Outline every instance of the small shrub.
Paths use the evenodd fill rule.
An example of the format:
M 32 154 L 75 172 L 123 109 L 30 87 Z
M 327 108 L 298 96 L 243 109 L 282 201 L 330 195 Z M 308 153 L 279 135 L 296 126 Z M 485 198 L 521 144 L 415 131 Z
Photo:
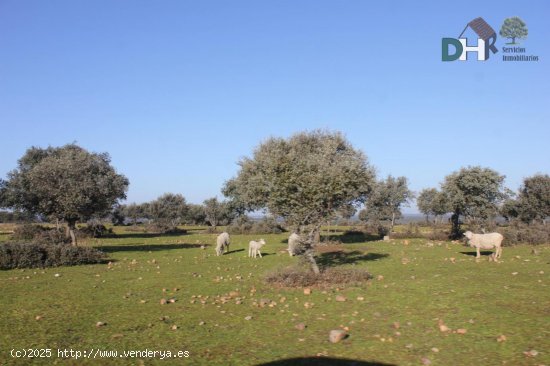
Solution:
M 430 240 L 439 241 L 444 241 L 449 240 L 450 236 L 450 233 L 442 230 L 436 229 L 433 230 L 433 231 L 427 234 L 427 238 Z
M 40 225 L 28 224 L 24 224 L 16 227 L 12 236 L 12 239 L 17 241 L 24 240 L 32 240 L 36 236 L 42 233 L 46 229 Z
M 44 230 L 39 233 L 32 238 L 32 242 L 38 244 L 45 244 L 49 245 L 58 244 L 67 244 L 71 243 L 70 237 L 67 237 L 65 231 L 59 230 L 55 229 Z
M 86 247 L 78 247 L 62 244 L 52 244 L 52 245 L 32 243 L 7 243 L 0 246 L 0 269 L 28 268 L 47 267 L 99 263 L 105 260 L 105 254 L 97 249 Z
M 265 278 L 266 282 L 273 285 L 292 288 L 301 287 L 310 287 L 314 286 L 321 287 L 328 287 L 346 285 L 355 285 L 360 284 L 372 278 L 371 274 L 365 270 L 348 268 L 326 268 L 318 275 L 302 267 L 292 266 L 269 273 Z
M 504 237 L 503 245 L 506 246 L 521 244 L 525 244 L 536 245 L 550 243 L 550 225 L 534 224 L 526 224 L 517 222 L 505 227 L 499 228 L 498 230 Z

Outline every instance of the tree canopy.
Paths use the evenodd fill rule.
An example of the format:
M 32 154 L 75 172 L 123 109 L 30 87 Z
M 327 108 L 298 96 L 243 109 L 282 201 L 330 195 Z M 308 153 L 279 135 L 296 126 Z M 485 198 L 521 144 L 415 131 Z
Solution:
M 430 215 L 433 215 L 436 219 L 436 223 L 438 217 L 442 216 L 449 212 L 451 209 L 443 193 L 434 188 L 430 188 L 426 189 L 423 189 L 418 196 L 417 201 L 417 206 L 420 212 L 424 214 L 428 220 Z
M 216 197 L 212 197 L 214 198 L 206 199 L 203 203 L 203 207 L 205 216 L 205 220 L 215 229 L 219 224 L 223 222 L 228 223 L 231 219 L 232 214 L 231 213 L 229 205 L 225 202 L 220 202 Z
M 240 207 L 250 211 L 255 210 L 266 209 L 273 215 L 282 217 L 299 231 L 308 235 L 306 246 L 311 246 L 321 224 L 331 218 L 340 210 L 350 205 L 356 205 L 365 202 L 375 183 L 375 174 L 366 157 L 361 151 L 355 149 L 339 132 L 314 131 L 298 133 L 287 139 L 273 137 L 260 144 L 254 151 L 252 157 L 243 158 L 239 163 L 240 169 L 236 177 L 226 182 L 223 192 L 225 196 L 229 197 L 234 207 Z M 317 271 L 312 251 L 306 251 L 314 270 Z
M 453 213 L 452 219 L 453 225 L 453 235 L 457 238 L 460 234 L 460 216 L 464 216 L 476 222 L 484 222 L 493 217 L 499 212 L 499 204 L 507 198 L 511 193 L 504 187 L 504 181 L 505 177 L 492 169 L 476 166 L 461 169 L 447 176 L 442 184 L 442 191 L 445 196 L 450 208 Z
M 177 226 L 180 225 L 183 219 L 187 214 L 188 207 L 185 199 L 182 194 L 165 193 L 153 201 L 152 201 L 145 206 L 147 210 L 147 216 L 152 219 L 154 223 L 161 232 L 168 232 L 176 230 Z
M 531 177 L 525 178 L 521 187 L 520 187 L 518 199 L 519 205 L 519 216 L 523 221 L 530 222 L 535 220 L 539 220 L 546 223 L 546 218 L 550 216 L 550 176 L 546 174 L 538 174 Z
M 402 217 L 401 206 L 411 201 L 414 197 L 414 193 L 408 189 L 407 177 L 399 177 L 395 178 L 390 175 L 385 180 L 378 182 L 375 186 L 374 190 L 366 202 L 364 210 L 361 211 L 360 216 L 361 219 L 374 222 L 387 221 L 390 223 L 390 231 L 393 230 L 396 220 Z
M 94 216 L 101 216 L 107 214 L 120 199 L 126 198 L 126 193 L 129 183 L 127 177 L 116 173 L 115 169 L 110 165 L 110 156 L 106 153 L 91 153 L 75 144 L 69 144 L 61 147 L 49 147 L 45 149 L 34 147 L 27 150 L 23 157 L 19 159 L 17 168 L 9 173 L 7 181 L 3 183 L 2 192 L 2 205 L 9 208 L 18 209 L 33 213 L 65 220 L 68 225 L 68 233 L 72 239 L 73 245 L 77 245 L 74 231 L 76 222 L 80 220 L 86 220 Z

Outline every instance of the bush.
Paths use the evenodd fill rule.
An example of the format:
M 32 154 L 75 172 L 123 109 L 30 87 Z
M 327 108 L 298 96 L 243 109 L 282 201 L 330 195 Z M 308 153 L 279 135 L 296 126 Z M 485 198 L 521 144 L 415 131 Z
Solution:
M 434 230 L 426 235 L 429 240 L 440 241 L 444 241 L 449 240 L 450 236 L 450 232 L 448 232 L 434 228 Z
M 278 234 L 286 231 L 282 225 L 272 218 L 265 218 L 259 221 L 253 221 L 246 216 L 241 216 L 233 221 L 227 228 L 227 232 L 231 234 Z
M 529 244 L 534 245 L 550 243 L 550 225 L 534 224 L 529 225 L 524 223 L 517 222 L 505 227 L 498 228 L 498 230 L 504 237 L 503 245 L 506 246 L 521 244 Z
M 86 247 L 76 247 L 64 244 L 55 244 L 19 243 L 7 243 L 0 246 L 0 269 L 29 268 L 46 267 L 50 267 L 66 265 L 74 265 L 99 263 L 105 260 L 105 254 L 97 249 Z
M 64 231 L 55 229 L 44 230 L 37 234 L 32 238 L 32 242 L 38 244 L 46 244 L 50 245 L 55 244 L 67 244 L 71 243 L 70 237 L 67 237 Z
M 17 241 L 22 240 L 32 240 L 36 236 L 40 234 L 47 229 L 39 225 L 29 224 L 24 224 L 16 227 L 12 236 L 12 239 Z
M 371 274 L 365 270 L 346 268 L 326 268 L 318 275 L 302 267 L 292 266 L 269 273 L 265 278 L 266 282 L 273 285 L 292 288 L 299 287 L 308 287 L 313 286 L 322 287 L 326 287 L 346 285 L 356 285 L 373 278 Z

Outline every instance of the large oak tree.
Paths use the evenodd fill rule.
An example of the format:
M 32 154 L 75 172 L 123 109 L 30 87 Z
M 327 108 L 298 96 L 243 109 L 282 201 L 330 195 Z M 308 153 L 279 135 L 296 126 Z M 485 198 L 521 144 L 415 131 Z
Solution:
M 120 199 L 126 198 L 126 193 L 129 183 L 126 177 L 117 173 L 110 163 L 110 156 L 106 153 L 91 153 L 73 143 L 60 147 L 49 147 L 45 149 L 36 147 L 31 147 L 18 162 L 18 167 L 9 173 L 7 179 L 2 185 L 2 206 L 25 211 L 64 220 L 67 224 L 67 235 L 71 237 L 73 246 L 77 244 L 75 230 L 77 221 L 107 214 Z
M 267 209 L 271 214 L 284 218 L 287 223 L 295 227 L 303 237 L 304 254 L 309 261 L 314 272 L 320 273 L 314 255 L 315 238 L 319 232 L 321 224 L 331 218 L 339 211 L 349 206 L 364 203 L 375 182 L 375 174 L 366 157 L 361 151 L 355 149 L 339 132 L 314 131 L 298 133 L 287 139 L 272 137 L 261 143 L 254 151 L 252 157 L 245 157 L 239 163 L 240 169 L 236 177 L 226 182 L 223 192 L 229 198 L 234 207 L 249 210 Z

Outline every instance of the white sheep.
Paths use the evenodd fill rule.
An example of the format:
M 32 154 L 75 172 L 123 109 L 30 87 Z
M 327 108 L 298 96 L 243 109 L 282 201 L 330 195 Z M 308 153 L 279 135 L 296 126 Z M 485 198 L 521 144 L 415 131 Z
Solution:
M 224 232 L 217 237 L 217 241 L 216 248 L 215 248 L 217 256 L 223 255 L 224 251 L 227 252 L 229 251 L 230 239 L 228 232 Z
M 287 251 L 288 251 L 290 256 L 293 256 L 298 254 L 300 243 L 300 237 L 297 233 L 292 233 L 289 238 L 288 241 L 288 247 Z
M 266 244 L 265 240 L 261 238 L 259 242 L 254 241 L 250 241 L 249 244 L 249 257 L 257 258 L 257 255 L 259 255 L 261 259 L 262 256 L 260 250 L 260 248 Z
M 470 231 L 468 231 L 463 234 L 468 239 L 468 243 L 471 247 L 475 247 L 477 252 L 476 258 L 480 258 L 480 249 L 491 249 L 495 248 L 494 259 L 496 261 L 501 257 L 502 251 L 502 242 L 504 238 L 500 233 L 475 234 Z

